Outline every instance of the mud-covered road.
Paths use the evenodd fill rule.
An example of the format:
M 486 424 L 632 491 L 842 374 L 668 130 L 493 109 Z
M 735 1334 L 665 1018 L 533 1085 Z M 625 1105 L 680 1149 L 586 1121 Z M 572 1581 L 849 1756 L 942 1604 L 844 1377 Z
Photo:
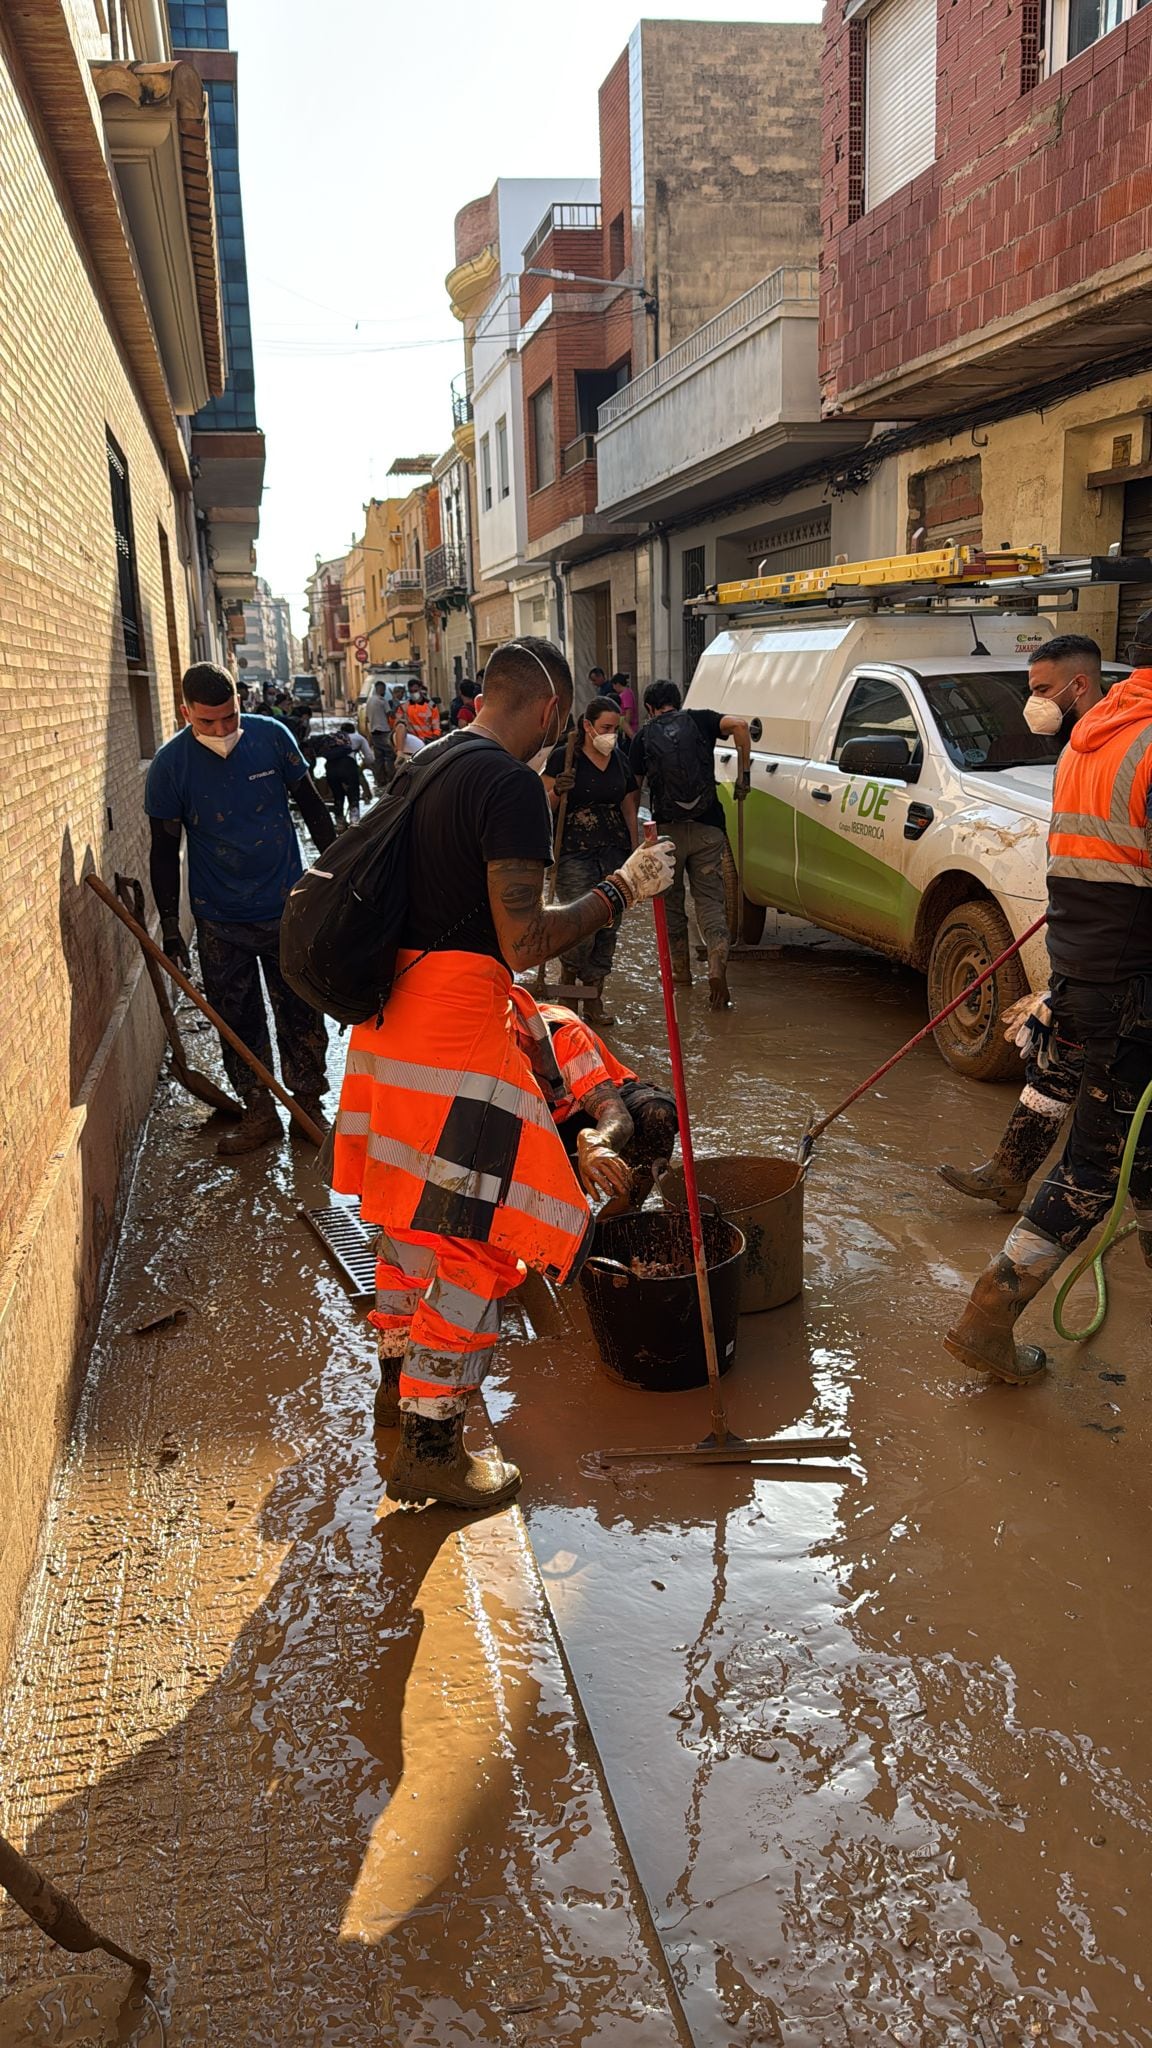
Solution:
M 1152 1812 L 1146 1734 L 1149 1677 L 1149 1279 L 1131 1243 L 1112 1259 L 1113 1312 L 1102 1335 L 1081 1350 L 1052 1339 L 1046 1295 L 1024 1325 L 1050 1345 L 1054 1368 L 1043 1385 L 1019 1391 L 968 1378 L 938 1343 L 1005 1221 L 944 1187 L 934 1164 L 987 1156 L 1013 1093 L 964 1083 L 923 1049 L 825 1136 L 809 1176 L 805 1298 L 743 1324 L 728 1393 L 736 1429 L 762 1435 L 802 1422 L 850 1431 L 856 1456 L 842 1473 L 767 1477 L 762 1467 L 597 1466 L 602 1446 L 696 1439 L 708 1426 L 704 1397 L 629 1394 L 598 1372 L 580 1299 L 527 1291 L 489 1385 L 496 1435 L 526 1471 L 522 1506 L 538 1574 L 514 1514 L 476 1525 L 442 1513 L 378 1515 L 380 1460 L 372 1442 L 370 1345 L 294 1205 L 318 1196 L 298 1146 L 237 1168 L 215 1161 L 202 1110 L 162 1087 L 3 1733 L 3 1808 L 9 1831 L 157 1960 L 156 2005 L 172 2043 L 601 2043 L 611 2048 L 719 2048 L 1152 2043 Z M 734 1012 L 709 1017 L 703 988 L 682 1002 L 699 1152 L 792 1152 L 813 1103 L 826 1109 L 922 1021 L 916 978 L 790 926 L 733 966 Z M 77 2039 L 41 1992 L 63 1965 L 5 1921 L 0 2042 Z M 630 943 L 616 1044 L 643 1072 L 667 1076 L 648 933 Z M 187 1300 L 190 1313 L 166 1330 L 131 1334 L 159 1295 Z M 151 2011 L 123 2038 L 162 2039 Z

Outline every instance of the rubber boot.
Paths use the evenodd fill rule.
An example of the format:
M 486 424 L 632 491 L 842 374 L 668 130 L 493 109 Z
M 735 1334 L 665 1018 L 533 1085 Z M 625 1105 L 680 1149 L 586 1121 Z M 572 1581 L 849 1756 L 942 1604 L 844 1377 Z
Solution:
M 595 1025 L 610 1027 L 616 1024 L 617 1019 L 606 1007 L 603 1001 L 603 978 L 592 983 L 596 993 L 584 1003 L 584 1020 Z
M 973 1198 L 994 1201 L 1002 1211 L 1013 1212 L 1019 1209 L 1031 1179 L 1046 1159 L 1059 1134 L 1063 1118 L 1045 1115 L 1019 1102 L 1015 1109 L 992 1159 L 979 1167 L 966 1171 L 950 1164 L 941 1164 L 937 1170 L 941 1178 L 954 1189 Z
M 399 1400 L 399 1381 L 407 1339 L 407 1332 L 377 1331 L 377 1347 L 380 1369 L 380 1379 L 374 1402 L 373 1425 L 376 1430 L 400 1428 L 402 1417 Z
M 1014 1325 L 1028 1302 L 1037 1294 L 1068 1256 L 1063 1247 L 1025 1223 L 1017 1225 L 1000 1251 L 981 1275 L 957 1326 L 944 1339 L 945 1348 L 972 1370 L 988 1372 L 1009 1383 L 1026 1386 L 1043 1376 L 1047 1366 L 1046 1353 L 1039 1347 L 1014 1343 Z
M 330 1124 L 320 1095 L 298 1092 L 292 1097 L 299 1107 L 317 1124 L 323 1137 L 327 1136 L 330 1128 Z M 293 1120 L 292 1127 L 293 1134 L 298 1136 L 307 1142 L 311 1142 L 299 1124 Z
M 672 947 L 671 954 L 674 985 L 687 988 L 692 986 L 692 967 L 687 942 Z
M 726 940 L 708 948 L 709 1008 L 715 1012 L 731 1006 L 732 1001 L 727 981 L 727 965 L 729 953 L 729 944 Z
M 218 1156 L 233 1157 L 251 1153 L 282 1138 L 283 1131 L 270 1091 L 260 1086 L 246 1099 L 241 1120 L 219 1139 L 215 1149 Z
M 473 1457 L 463 1445 L 464 1410 L 462 1405 L 448 1420 L 435 1420 L 407 1410 L 402 1413 L 400 1440 L 388 1474 L 388 1495 L 393 1501 L 421 1504 L 429 1500 L 466 1509 L 485 1509 L 502 1505 L 515 1495 L 521 1484 L 520 1470 L 497 1456 Z
M 1137 1210 L 1136 1218 L 1137 1224 L 1138 1243 L 1146 1265 L 1152 1270 L 1152 1212 Z

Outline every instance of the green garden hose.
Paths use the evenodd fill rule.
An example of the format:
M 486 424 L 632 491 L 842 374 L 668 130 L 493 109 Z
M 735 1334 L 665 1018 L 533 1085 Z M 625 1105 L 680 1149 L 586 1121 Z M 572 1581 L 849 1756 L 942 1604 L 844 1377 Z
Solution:
M 1146 1117 L 1152 1105 L 1152 1084 L 1150 1082 L 1134 1112 L 1123 1154 L 1115 1201 L 1098 1244 L 1086 1251 L 1059 1290 L 1053 1309 L 1053 1324 L 1059 1336 L 1071 1342 L 1082 1342 L 1096 1335 L 1106 1319 L 1109 1304 L 1103 1259 L 1111 1247 L 1131 1234 L 1138 1227 L 1134 1221 L 1121 1227 L 1121 1220 L 1128 1196 L 1132 1167 Z M 1063 1308 L 1070 1291 L 1088 1268 L 1092 1269 L 1096 1292 L 1096 1308 L 1092 1319 L 1082 1331 L 1066 1328 L 1062 1319 Z

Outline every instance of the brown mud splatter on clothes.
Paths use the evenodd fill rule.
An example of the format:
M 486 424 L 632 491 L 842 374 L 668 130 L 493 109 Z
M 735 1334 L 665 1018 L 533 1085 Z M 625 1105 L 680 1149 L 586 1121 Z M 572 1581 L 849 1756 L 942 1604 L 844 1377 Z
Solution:
M 1113 1316 L 1089 1351 L 1050 1340 L 1050 1290 L 1022 1325 L 1048 1341 L 1054 1370 L 1037 1388 L 994 1387 L 959 1373 L 939 1343 L 1007 1220 L 942 1188 L 935 1163 L 988 1156 L 1014 1092 L 964 1084 L 924 1048 L 822 1139 L 808 1179 L 806 1295 L 743 1325 L 726 1395 L 736 1430 L 849 1429 L 859 1454 L 835 1479 L 793 1468 L 596 1465 L 597 1448 L 697 1440 L 709 1428 L 706 1394 L 641 1395 L 598 1371 L 578 1289 L 554 1300 L 535 1282 L 511 1306 L 489 1400 L 502 1449 L 524 1466 L 527 1524 L 591 1735 L 568 1689 L 516 1518 L 379 1511 L 380 1463 L 370 1432 L 374 1348 L 293 1206 L 322 1199 L 300 1147 L 224 1166 L 198 1109 L 162 1089 L 3 1730 L 0 1766 L 6 1826 L 104 1927 L 150 1954 L 170 2041 L 459 2048 L 462 2043 L 664 2048 L 683 2040 L 600 1786 L 597 1751 L 698 2048 L 1015 2048 L 1152 2043 L 1147 1924 L 1152 1828 L 1144 1729 L 1149 1680 L 1147 1277 L 1133 1244 L 1112 1262 Z M 884 963 L 772 922 L 763 955 L 733 960 L 734 1012 L 709 1016 L 703 985 L 680 998 L 699 1153 L 791 1154 L 814 1104 L 826 1109 L 923 1019 L 922 984 Z M 668 1079 L 650 929 L 634 919 L 611 992 L 626 1018 L 612 1042 L 643 1074 Z M 6 1996 L 57 1983 L 62 1958 L 8 1915 L 0 1930 Z M 196 1305 L 183 1323 L 133 1337 L 158 1296 Z

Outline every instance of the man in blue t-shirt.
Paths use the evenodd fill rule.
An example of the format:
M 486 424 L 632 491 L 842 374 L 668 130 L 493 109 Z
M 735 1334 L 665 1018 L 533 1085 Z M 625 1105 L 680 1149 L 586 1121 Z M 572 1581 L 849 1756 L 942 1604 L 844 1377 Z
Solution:
M 289 790 L 321 852 L 335 836 L 331 817 L 309 775 L 307 763 L 289 729 L 279 720 L 241 713 L 233 680 L 226 670 L 204 662 L 188 669 L 181 685 L 186 726 L 160 748 L 148 771 L 144 804 L 151 823 L 150 877 L 167 955 L 186 968 L 189 956 L 180 929 L 180 848 L 182 832 L 188 836 L 189 893 L 196 926 L 205 994 L 226 1022 L 267 1066 L 273 1060 L 260 975 L 272 1006 L 283 1082 L 310 1116 L 324 1126 L 321 1098 L 326 1088 L 326 1032 L 321 1017 L 286 986 L 279 968 L 280 922 L 285 898 L 304 867 L 288 800 Z M 225 1071 L 245 1105 L 242 1121 L 220 1139 L 216 1150 L 227 1157 L 247 1153 L 279 1138 L 283 1132 L 272 1095 L 227 1043 L 222 1044 Z

